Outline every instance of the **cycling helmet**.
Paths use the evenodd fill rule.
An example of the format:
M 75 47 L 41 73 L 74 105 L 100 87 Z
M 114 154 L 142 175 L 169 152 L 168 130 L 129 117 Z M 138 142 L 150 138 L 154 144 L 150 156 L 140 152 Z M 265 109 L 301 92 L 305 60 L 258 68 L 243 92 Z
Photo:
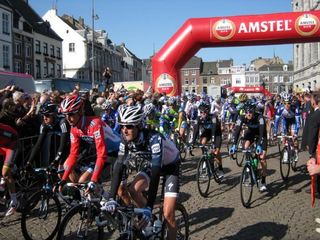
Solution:
M 210 106 L 210 105 L 205 102 L 201 102 L 199 106 L 199 110 L 202 111 L 207 111 L 209 114 Z
M 166 96 L 163 96 L 159 98 L 159 102 L 164 103 L 168 100 L 167 99 Z
M 187 100 L 195 100 L 195 95 L 191 93 L 192 94 L 189 94 L 187 98 L 189 99 Z
M 285 92 L 285 93 L 282 94 L 282 98 L 284 102 L 290 102 L 290 95 L 289 94 Z
M 244 108 L 245 112 L 255 112 L 256 104 L 252 102 L 246 102 L 244 106 Z
M 41 105 L 39 110 L 39 114 L 46 115 L 53 115 L 57 113 L 58 109 L 57 105 L 50 102 L 51 101 L 47 101 L 45 102 Z
M 71 95 L 69 96 L 68 96 L 62 101 L 60 106 L 60 110 L 62 114 L 66 114 L 77 113 L 81 111 L 82 109 L 83 104 L 83 100 L 82 100 L 81 96 L 77 95 Z
M 247 94 L 243 93 L 241 94 L 240 94 L 239 98 L 240 102 L 245 102 L 249 99 L 248 98 Z
M 102 106 L 104 110 L 108 110 L 112 109 L 112 102 L 110 101 L 105 101 Z
M 230 105 L 233 101 L 233 97 L 231 96 L 229 96 L 227 100 L 227 101 Z
M 119 111 L 118 120 L 119 124 L 122 125 L 137 125 L 141 124 L 143 120 L 145 115 L 144 114 L 142 107 L 137 105 L 128 106 L 124 105 L 121 105 L 119 108 L 118 113 Z
M 146 117 L 147 116 L 148 116 L 156 111 L 156 108 L 154 104 L 150 103 L 148 104 L 143 107 L 143 111 Z
M 168 104 L 172 106 L 173 105 L 175 105 L 176 101 L 175 97 L 170 97 L 168 100 Z

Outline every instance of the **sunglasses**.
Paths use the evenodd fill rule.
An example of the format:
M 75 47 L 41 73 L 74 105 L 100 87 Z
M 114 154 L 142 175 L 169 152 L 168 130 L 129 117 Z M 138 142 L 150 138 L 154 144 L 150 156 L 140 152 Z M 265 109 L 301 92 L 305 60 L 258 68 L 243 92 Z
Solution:
M 203 111 L 200 111 L 200 114 L 206 114 L 208 112 Z
M 43 114 L 43 116 L 47 118 L 53 116 L 52 114 Z
M 131 130 L 135 128 L 137 126 L 133 125 L 122 125 L 121 127 L 122 129 L 125 128 L 129 130 Z
M 68 116 L 73 116 L 77 114 L 78 113 L 68 113 L 66 114 L 63 115 L 70 117 Z

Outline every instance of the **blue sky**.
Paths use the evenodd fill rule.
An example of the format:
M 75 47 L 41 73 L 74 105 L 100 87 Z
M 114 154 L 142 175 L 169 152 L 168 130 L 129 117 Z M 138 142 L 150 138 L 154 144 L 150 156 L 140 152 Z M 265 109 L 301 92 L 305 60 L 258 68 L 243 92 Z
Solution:
M 108 33 L 112 41 L 117 44 L 124 42 L 128 48 L 140 58 L 149 58 L 153 53 L 153 49 L 159 50 L 168 40 L 181 26 L 188 18 L 203 17 L 231 16 L 253 14 L 288 12 L 292 11 L 291 0 L 95 0 L 95 11 L 99 18 L 95 23 L 95 29 L 105 29 Z M 284 61 L 292 60 L 293 56 L 292 49 L 292 45 L 273 45 L 269 46 L 240 47 L 224 48 L 206 48 L 199 51 L 196 55 L 203 58 L 204 61 L 213 61 L 219 59 L 228 59 L 233 58 L 236 64 L 248 63 L 253 59 L 259 57 L 272 57 L 274 53 L 283 58 Z M 84 17 L 86 24 L 91 25 L 91 18 L 92 0 L 57 0 L 58 13 L 61 17 L 64 13 L 74 16 L 77 20 L 79 16 Z M 42 16 L 46 11 L 52 7 L 55 0 L 29 0 L 29 4 Z

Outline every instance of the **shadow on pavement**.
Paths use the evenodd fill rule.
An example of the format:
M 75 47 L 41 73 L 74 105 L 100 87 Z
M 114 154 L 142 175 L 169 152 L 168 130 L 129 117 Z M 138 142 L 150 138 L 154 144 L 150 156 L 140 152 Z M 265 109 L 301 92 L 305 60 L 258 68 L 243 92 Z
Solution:
M 218 184 L 212 180 L 214 185 L 214 186 L 218 186 L 213 191 L 209 192 L 209 194 L 208 198 L 213 198 L 218 196 L 234 188 L 239 184 L 240 180 L 240 175 L 237 173 L 234 174 L 225 176 L 225 177 L 220 184 Z
M 242 239 L 251 240 L 267 239 L 277 239 L 281 239 L 285 236 L 288 229 L 288 225 L 279 224 L 271 222 L 261 222 L 250 226 L 248 226 L 242 229 L 235 235 L 222 238 L 224 240 L 237 240 Z
M 234 208 L 227 208 L 221 207 L 219 208 L 206 208 L 200 209 L 196 212 L 192 213 L 189 217 L 189 222 L 190 226 L 195 225 L 201 225 L 189 233 L 191 234 L 207 229 L 213 226 L 218 224 L 224 220 L 232 216 L 233 212 L 234 212 Z

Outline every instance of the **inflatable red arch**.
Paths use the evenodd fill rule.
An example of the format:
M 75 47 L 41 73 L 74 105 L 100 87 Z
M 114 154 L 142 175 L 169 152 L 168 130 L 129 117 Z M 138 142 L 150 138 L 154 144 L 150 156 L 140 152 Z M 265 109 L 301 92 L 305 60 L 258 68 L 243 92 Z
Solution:
M 319 29 L 320 25 L 320 11 L 310 11 L 308 12 L 295 12 L 271 14 L 259 15 L 252 15 L 225 17 L 205 18 L 196 18 L 187 20 L 184 24 L 152 59 L 152 85 L 155 92 L 165 93 L 169 96 L 180 95 L 181 93 L 180 70 L 187 62 L 194 55 L 202 48 L 213 47 L 221 47 L 242 46 L 259 45 L 282 44 L 295 43 L 316 42 L 320 40 L 320 33 Z

